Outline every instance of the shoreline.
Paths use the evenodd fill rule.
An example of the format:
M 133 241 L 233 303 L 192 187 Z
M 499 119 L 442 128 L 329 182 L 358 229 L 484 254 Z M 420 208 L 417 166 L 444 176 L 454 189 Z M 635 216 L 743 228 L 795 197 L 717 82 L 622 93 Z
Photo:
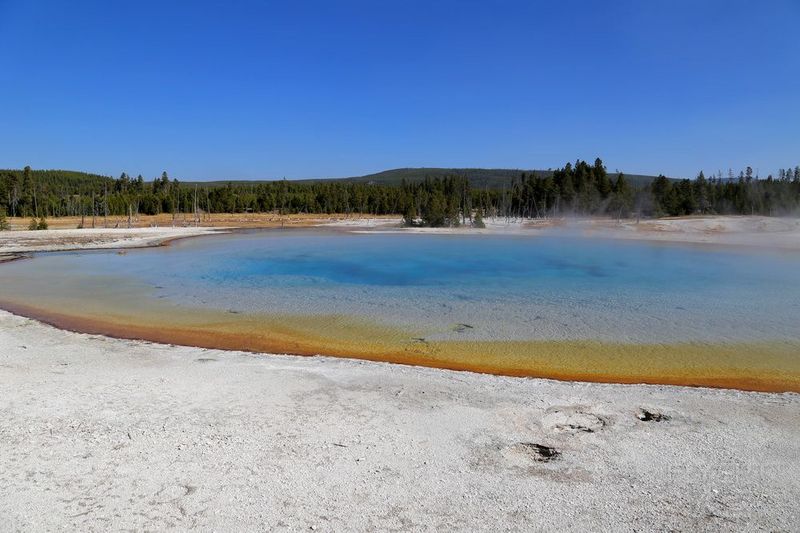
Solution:
M 693 216 L 642 220 L 628 219 L 616 220 L 604 218 L 593 218 L 529 219 L 504 222 L 500 219 L 485 218 L 487 228 L 483 229 L 461 227 L 453 228 L 402 227 L 379 229 L 358 229 L 353 231 L 364 232 L 447 234 L 492 234 L 547 235 L 558 234 L 621 241 L 631 241 L 658 244 L 710 246 L 744 248 L 759 250 L 800 251 L 800 218 L 735 215 L 719 216 Z
M 434 365 L 401 363 L 379 359 L 368 359 L 317 353 L 299 354 L 276 351 L 270 352 L 231 348 L 220 348 L 112 335 L 90 331 L 83 331 L 60 326 L 43 319 L 23 314 L 0 307 L 0 323 L 4 318 L 24 322 L 26 327 L 43 328 L 61 332 L 68 337 L 76 337 L 80 339 L 93 339 L 102 342 L 119 342 L 128 346 L 147 347 L 157 347 L 162 350 L 188 350 L 202 352 L 216 352 L 221 354 L 240 355 L 257 359 L 279 358 L 286 361 L 323 360 L 329 363 L 336 361 L 359 366 L 370 365 L 397 367 L 399 372 L 425 372 L 456 376 L 465 374 L 478 379 L 529 380 L 536 382 L 592 387 L 613 387 L 660 390 L 665 388 L 677 391 L 696 391 L 710 393 L 754 395 L 765 399 L 776 396 L 796 397 L 800 401 L 800 391 L 789 390 L 781 391 L 760 390 L 708 385 L 687 385 L 676 383 L 664 383 L 601 381 L 540 376 L 504 374 L 485 371 L 443 367 Z
M 205 313 L 197 316 L 194 324 L 186 313 L 181 314 L 182 323 L 164 327 L 167 317 L 148 324 L 134 322 L 133 318 L 89 318 L 48 311 L 6 301 L 0 304 L 0 310 L 72 333 L 98 335 L 111 339 L 159 343 L 166 345 L 249 353 L 254 356 L 284 355 L 303 358 L 320 357 L 383 363 L 498 376 L 600 384 L 672 386 L 769 393 L 800 393 L 800 377 L 789 368 L 787 361 L 800 350 L 800 344 L 783 341 L 718 344 L 685 342 L 672 345 L 656 344 L 620 344 L 591 341 L 442 341 L 410 342 L 405 338 L 398 340 L 396 332 L 385 332 L 379 327 L 334 320 L 334 326 L 345 327 L 355 339 L 326 336 L 319 333 L 332 327 L 326 321 L 300 317 L 278 317 L 266 322 L 253 317 L 229 319 L 223 314 Z M 760 353 L 759 364 L 770 361 L 769 371 L 752 364 L 753 351 Z M 715 371 L 710 375 L 700 362 L 705 360 Z M 701 371 L 691 371 L 699 365 Z M 723 360 L 728 366 L 719 366 Z
M 800 218 L 790 218 L 740 215 L 698 216 L 641 220 L 629 219 L 616 220 L 601 218 L 575 219 L 538 219 L 508 220 L 492 218 L 485 219 L 486 228 L 457 227 L 447 228 L 403 227 L 401 218 L 383 217 L 348 218 L 335 216 L 325 217 L 263 217 L 222 219 L 227 225 L 173 226 L 119 228 L 97 228 L 0 231 L 0 255 L 53 251 L 128 248 L 157 246 L 170 240 L 242 230 L 313 228 L 363 233 L 475 234 L 480 235 L 502 234 L 543 235 L 555 233 L 578 235 L 584 237 L 688 245 L 715 245 L 745 248 L 800 251 Z
M 2 529 L 88 528 L 108 519 L 125 529 L 199 528 L 220 530 L 285 527 L 291 529 L 468 529 L 485 527 L 485 516 L 493 516 L 493 529 L 590 529 L 599 519 L 611 529 L 791 529 L 800 492 L 800 464 L 794 461 L 800 440 L 800 395 L 668 386 L 599 384 L 495 376 L 325 357 L 255 356 L 246 353 L 165 345 L 68 332 L 0 311 L 0 402 L 0 434 L 8 452 L 0 456 L 0 472 L 6 472 L 0 491 Z
M 216 228 L 201 227 L 181 228 L 113 228 L 107 229 L 103 228 L 67 229 L 10 231 L 0 232 L 0 256 L 7 256 L 46 252 L 58 252 L 88 250 L 120 250 L 153 247 L 167 245 L 172 241 L 192 237 L 222 234 L 237 229 L 228 227 Z

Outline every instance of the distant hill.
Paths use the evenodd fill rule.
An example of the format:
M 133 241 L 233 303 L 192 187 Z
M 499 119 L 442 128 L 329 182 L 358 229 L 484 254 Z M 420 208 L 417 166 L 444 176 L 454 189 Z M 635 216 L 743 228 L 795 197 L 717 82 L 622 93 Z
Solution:
M 31 170 L 31 176 L 39 186 L 57 188 L 64 188 L 75 191 L 102 189 L 103 185 L 113 185 L 113 179 L 109 177 L 85 172 L 66 170 Z M 16 176 L 18 180 L 22 179 L 24 171 L 20 169 L 0 169 L 0 175 L 9 174 Z
M 423 181 L 426 177 L 437 178 L 456 175 L 468 178 L 473 188 L 486 189 L 509 187 L 514 179 L 518 179 L 522 173 L 529 175 L 533 173 L 543 178 L 551 174 L 552 170 L 494 169 L 472 168 L 422 168 L 399 168 L 366 175 L 341 178 L 321 178 L 290 180 L 295 183 L 343 182 L 388 185 L 398 185 L 404 180 L 411 182 Z M 62 187 L 75 191 L 101 190 L 104 185 L 113 183 L 113 178 L 91 173 L 67 170 L 32 170 L 32 174 L 39 184 L 56 188 Z M 198 185 L 202 187 L 220 187 L 228 184 L 244 186 L 275 182 L 281 180 L 224 180 L 202 181 L 184 181 L 177 178 L 186 185 Z M 628 183 L 635 187 L 647 186 L 657 177 L 648 175 L 625 174 Z M 18 169 L 8 170 L 0 169 L 0 173 L 9 173 L 21 178 L 23 171 Z M 151 183 L 154 178 L 145 178 L 146 183 Z M 612 177 L 616 174 L 610 171 Z
M 456 175 L 468 178 L 472 186 L 478 188 L 497 188 L 510 185 L 514 179 L 518 178 L 524 173 L 528 175 L 532 173 L 540 177 L 546 177 L 552 174 L 551 170 L 494 169 L 469 168 L 405 168 L 389 170 L 369 175 L 342 179 L 347 181 L 373 183 L 393 185 L 398 184 L 404 179 L 411 182 L 424 180 L 425 177 L 438 178 L 450 175 Z M 650 184 L 657 176 L 637 175 L 625 174 L 627 181 L 636 186 Z
M 510 186 L 513 180 L 520 177 L 522 173 L 529 174 L 533 173 L 538 176 L 545 177 L 552 174 L 551 170 L 493 169 L 471 168 L 424 168 L 404 168 L 388 170 L 368 175 L 340 178 L 320 178 L 296 180 L 290 180 L 295 183 L 342 182 L 365 183 L 385 185 L 399 185 L 404 179 L 408 182 L 418 182 L 423 180 L 427 177 L 436 178 L 455 175 L 468 178 L 473 187 L 482 189 L 489 188 L 501 188 L 505 186 Z M 221 180 L 206 182 L 190 182 L 208 186 L 223 186 L 229 183 L 247 185 L 270 182 L 278 180 Z M 636 187 L 647 185 L 657 177 L 648 175 L 624 174 L 630 184 Z

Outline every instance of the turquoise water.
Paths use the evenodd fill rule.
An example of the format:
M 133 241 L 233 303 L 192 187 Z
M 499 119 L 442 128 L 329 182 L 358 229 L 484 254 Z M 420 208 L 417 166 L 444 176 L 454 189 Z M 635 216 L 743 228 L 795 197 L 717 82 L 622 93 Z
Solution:
M 501 339 L 587 339 L 640 342 L 794 340 L 800 338 L 800 254 L 585 239 L 570 235 L 530 236 L 398 234 L 360 234 L 313 230 L 270 230 L 177 241 L 168 247 L 133 250 L 121 256 L 114 251 L 51 254 L 1 266 L 0 275 L 19 284 L 34 283 L 54 295 L 78 284 L 95 298 L 119 298 L 119 289 L 136 286 L 147 288 L 147 295 L 183 306 L 210 308 L 242 313 L 340 314 L 416 328 L 432 339 L 492 340 Z

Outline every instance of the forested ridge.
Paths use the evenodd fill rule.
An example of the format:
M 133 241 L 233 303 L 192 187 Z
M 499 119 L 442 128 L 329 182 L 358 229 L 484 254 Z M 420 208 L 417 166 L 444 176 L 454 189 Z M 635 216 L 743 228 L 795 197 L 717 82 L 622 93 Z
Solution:
M 62 170 L 0 170 L 0 213 L 19 217 L 110 216 L 169 213 L 226 213 L 259 212 L 330 214 L 402 215 L 407 223 L 435 226 L 477 223 L 485 216 L 524 218 L 570 216 L 651 216 L 703 214 L 746 214 L 779 215 L 800 213 L 800 167 L 779 170 L 778 177 L 758 178 L 749 167 L 736 175 L 732 172 L 707 177 L 701 172 L 696 179 L 675 180 L 660 176 L 646 184 L 632 183 L 623 173 L 609 173 L 598 158 L 592 165 L 580 160 L 553 171 L 522 172 L 506 184 L 478 187 L 465 175 L 435 176 L 386 184 L 354 179 L 256 182 L 230 182 L 224 185 L 181 182 L 165 173 L 153 180 L 121 174 L 118 178 Z

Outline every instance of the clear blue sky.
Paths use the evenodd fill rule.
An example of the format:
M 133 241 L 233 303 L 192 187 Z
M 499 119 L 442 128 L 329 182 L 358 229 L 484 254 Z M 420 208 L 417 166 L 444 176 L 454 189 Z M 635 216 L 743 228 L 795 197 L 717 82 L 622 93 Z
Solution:
M 0 0 L 0 167 L 69 168 L 117 175 L 123 171 L 151 178 L 163 170 L 180 179 L 348 176 L 404 166 L 549 168 L 580 158 L 602 157 L 611 170 L 684 176 L 751 165 L 763 175 L 800 162 L 800 0 L 465 1 L 263 2 L 160 1 L 154 2 Z

